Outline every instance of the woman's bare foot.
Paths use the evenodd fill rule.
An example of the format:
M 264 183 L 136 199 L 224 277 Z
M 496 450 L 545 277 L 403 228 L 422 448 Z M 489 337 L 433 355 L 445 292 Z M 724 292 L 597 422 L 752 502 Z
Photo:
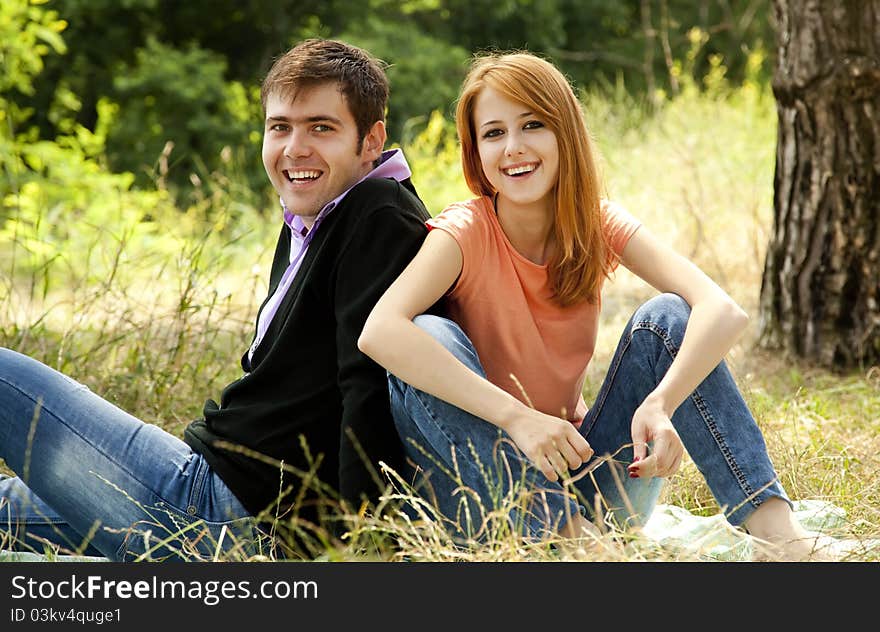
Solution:
M 745 526 L 749 533 L 753 537 L 756 549 L 754 560 L 759 561 L 836 561 L 841 558 L 831 543 L 832 539 L 806 530 L 796 520 L 789 504 L 780 498 L 771 498 L 763 503 L 746 521 Z
M 559 530 L 559 535 L 568 538 L 584 538 L 586 537 L 599 538 L 603 537 L 601 531 L 591 522 L 578 513 Z
M 557 547 L 567 558 L 577 561 L 588 561 L 592 559 L 612 556 L 622 553 L 622 547 L 608 535 L 602 533 L 598 527 L 579 514 L 565 524 L 557 533 L 562 537 L 561 542 L 554 543 Z

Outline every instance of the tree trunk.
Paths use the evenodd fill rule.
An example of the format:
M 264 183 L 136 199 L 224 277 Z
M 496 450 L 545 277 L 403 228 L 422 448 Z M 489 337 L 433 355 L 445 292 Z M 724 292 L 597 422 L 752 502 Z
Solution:
M 778 57 L 773 83 L 778 115 L 778 137 L 774 191 L 774 226 L 765 262 L 760 303 L 762 347 L 781 349 L 831 368 L 843 369 L 880 363 L 880 143 L 880 0 L 774 0 Z

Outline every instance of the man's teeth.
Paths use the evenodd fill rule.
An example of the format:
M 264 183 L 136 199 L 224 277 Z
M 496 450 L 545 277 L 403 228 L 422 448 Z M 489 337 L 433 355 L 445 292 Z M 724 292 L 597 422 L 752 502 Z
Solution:
M 506 169 L 505 170 L 505 174 L 512 176 L 531 172 L 535 170 L 536 166 L 534 165 L 524 165 Z
M 289 180 L 312 180 L 317 178 L 321 175 L 320 171 L 312 170 L 303 170 L 289 171 L 288 169 L 287 174 Z

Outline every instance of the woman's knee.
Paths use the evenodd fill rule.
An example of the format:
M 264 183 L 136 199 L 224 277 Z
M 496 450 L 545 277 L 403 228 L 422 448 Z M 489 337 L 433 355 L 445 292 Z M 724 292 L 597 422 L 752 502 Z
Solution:
M 450 319 L 428 314 L 423 314 L 415 317 L 412 322 L 427 333 L 455 356 L 460 361 L 477 373 L 484 376 L 485 373 L 481 365 L 474 345 L 459 325 Z
M 646 327 L 650 328 L 659 327 L 675 340 L 680 341 L 683 337 L 684 333 L 691 311 L 690 305 L 679 295 L 672 293 L 663 293 L 643 303 L 635 312 L 632 323 L 633 328 L 641 328 Z
M 5 347 L 0 347 L 0 375 L 4 374 L 17 364 L 22 358 L 21 354 Z
M 421 329 L 432 336 L 436 340 L 444 344 L 446 340 L 462 337 L 468 338 L 458 324 L 447 318 L 429 314 L 416 315 L 412 322 Z

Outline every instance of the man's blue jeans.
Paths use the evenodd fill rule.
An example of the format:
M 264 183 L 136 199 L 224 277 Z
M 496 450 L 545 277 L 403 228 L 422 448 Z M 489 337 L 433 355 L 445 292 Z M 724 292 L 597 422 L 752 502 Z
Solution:
M 146 424 L 92 393 L 87 387 L 27 356 L 0 347 L 0 456 L 19 477 L 0 476 L 0 548 L 43 553 L 42 539 L 61 546 L 63 551 L 104 556 L 115 561 L 128 561 L 140 556 L 156 560 L 211 559 L 215 554 L 236 547 L 247 554 L 253 551 L 256 522 L 204 460 L 181 440 L 154 425 Z
M 654 510 L 664 479 L 630 479 L 625 468 L 633 459 L 630 425 L 633 413 L 664 376 L 680 346 L 691 308 L 679 296 L 665 293 L 646 302 L 633 315 L 622 336 L 601 390 L 579 429 L 595 452 L 594 458 L 571 475 L 576 481 L 566 487 L 552 482 L 531 465 L 505 433 L 492 424 L 389 376 L 392 412 L 408 456 L 415 465 L 413 486 L 432 499 L 460 536 L 477 537 L 486 530 L 486 519 L 500 514 L 519 533 L 532 538 L 560 528 L 576 511 L 601 521 L 610 515 L 620 526 L 643 524 Z M 723 361 L 680 406 L 671 419 L 685 446 L 731 524 L 740 525 L 764 501 L 772 496 L 789 500 L 777 479 L 763 437 Z M 422 314 L 414 321 L 475 372 L 485 376 L 472 343 L 454 321 Z

